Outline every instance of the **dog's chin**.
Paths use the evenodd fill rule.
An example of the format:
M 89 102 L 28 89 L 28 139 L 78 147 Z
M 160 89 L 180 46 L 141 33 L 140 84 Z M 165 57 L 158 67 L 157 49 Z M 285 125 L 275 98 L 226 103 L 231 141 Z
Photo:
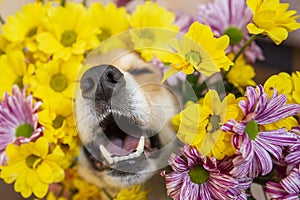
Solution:
M 104 176 L 104 181 L 108 183 L 112 186 L 120 188 L 125 187 L 127 187 L 131 185 L 141 184 L 145 182 L 151 177 L 153 176 L 155 168 L 155 164 L 148 160 L 145 156 L 141 156 L 141 157 L 124 161 L 118 163 L 112 168 L 106 170 Z M 130 171 L 135 171 L 135 173 L 131 172 L 127 172 Z

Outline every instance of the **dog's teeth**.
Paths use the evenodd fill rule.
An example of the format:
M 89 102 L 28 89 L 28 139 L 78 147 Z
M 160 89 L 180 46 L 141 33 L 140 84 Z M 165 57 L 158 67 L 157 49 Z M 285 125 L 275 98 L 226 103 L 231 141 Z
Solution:
M 129 156 L 133 158 L 134 158 L 138 157 L 142 154 L 138 151 L 135 152 L 130 154 Z
M 122 156 L 121 158 L 120 156 L 120 161 L 129 159 L 129 156 Z
M 137 148 L 136 149 L 138 153 L 139 151 L 140 155 L 144 150 L 145 141 L 145 137 L 143 136 L 141 136 L 141 137 L 138 144 Z
M 121 159 L 121 157 L 113 157 L 113 162 L 116 163 L 120 161 Z
M 103 145 L 99 145 L 100 150 L 102 154 L 108 163 L 108 164 L 112 164 L 114 161 L 112 157 L 111 156 L 111 155 Z

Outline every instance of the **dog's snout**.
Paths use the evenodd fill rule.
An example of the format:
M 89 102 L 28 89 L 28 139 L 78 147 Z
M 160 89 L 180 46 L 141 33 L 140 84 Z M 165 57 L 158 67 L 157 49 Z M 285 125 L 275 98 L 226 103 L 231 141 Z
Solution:
M 100 65 L 92 68 L 91 68 L 85 72 L 81 79 L 80 86 L 80 87 L 82 91 L 82 95 L 84 98 L 88 98 L 98 100 L 105 101 L 109 100 L 112 96 L 113 92 L 117 87 L 121 87 L 125 84 L 125 80 L 123 74 L 120 70 L 115 67 L 111 65 Z

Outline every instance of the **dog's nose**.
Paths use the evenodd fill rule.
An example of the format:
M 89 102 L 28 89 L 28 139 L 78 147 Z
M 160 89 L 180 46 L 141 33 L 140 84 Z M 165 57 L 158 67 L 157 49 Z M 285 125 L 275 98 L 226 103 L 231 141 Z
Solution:
M 101 65 L 90 68 L 86 71 L 81 78 L 80 87 L 82 91 L 82 95 L 84 98 L 88 98 L 103 101 L 107 101 L 111 98 L 114 91 L 117 87 L 121 87 L 125 84 L 125 80 L 123 75 L 121 71 L 115 67 L 111 65 Z

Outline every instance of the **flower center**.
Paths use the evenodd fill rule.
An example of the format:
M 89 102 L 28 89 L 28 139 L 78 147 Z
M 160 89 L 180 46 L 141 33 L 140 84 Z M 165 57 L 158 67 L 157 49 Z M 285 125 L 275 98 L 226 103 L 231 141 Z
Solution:
M 198 184 L 202 184 L 206 182 L 209 178 L 209 172 L 203 168 L 204 167 L 200 165 L 196 165 L 194 168 L 189 171 L 189 175 L 192 182 Z
M 35 155 L 31 155 L 26 158 L 26 163 L 28 167 L 33 169 L 34 168 L 39 164 L 41 163 L 41 161 L 40 157 L 39 157 Z
M 155 37 L 154 33 L 150 30 L 144 29 L 146 30 L 141 30 L 141 38 L 146 39 L 148 39 L 154 41 Z
M 29 38 L 33 36 L 37 33 L 37 27 L 34 27 L 30 29 L 29 30 L 26 35 L 26 37 L 30 37 Z
M 50 83 L 51 88 L 55 91 L 57 92 L 61 92 L 65 90 L 67 88 L 68 84 L 68 80 L 65 75 L 58 73 L 60 74 L 56 74 L 52 76 Z
M 16 130 L 16 134 L 15 132 L 16 137 L 20 137 L 21 136 L 28 138 L 31 136 L 34 130 L 33 126 L 31 124 L 27 123 L 22 123 L 24 124 L 19 125 Z
M 100 29 L 103 31 L 101 33 L 97 35 L 97 36 L 99 40 L 99 41 L 103 41 L 111 36 L 111 32 L 109 30 L 105 29 Z
M 18 76 L 14 82 L 14 84 L 15 84 L 21 89 L 24 87 L 23 82 L 23 76 Z
M 61 44 L 63 44 L 63 46 L 68 47 L 72 46 L 76 41 L 77 35 L 74 31 L 70 30 L 71 31 L 67 31 L 63 32 L 63 33 L 61 37 Z
M 187 61 L 191 61 L 196 63 L 196 65 L 199 65 L 201 63 L 202 59 L 202 58 L 199 53 L 194 51 L 190 51 L 189 53 L 185 54 L 185 58 Z
M 209 124 L 207 128 L 208 131 L 210 132 L 214 132 L 220 128 L 220 121 L 221 123 L 220 116 L 218 115 L 210 115 Z
M 60 115 L 56 116 L 56 118 L 52 121 L 53 125 L 52 124 L 53 128 L 57 129 L 61 127 L 62 126 L 65 119 L 63 116 Z
M 251 140 L 254 140 L 258 134 L 258 126 L 257 121 L 256 123 L 253 119 L 252 121 L 248 122 L 246 125 L 245 131 L 248 135 Z
M 239 29 L 235 27 L 231 27 L 227 28 L 224 32 L 224 34 L 229 36 L 230 40 L 230 45 L 234 45 L 240 43 L 243 38 L 243 32 Z

